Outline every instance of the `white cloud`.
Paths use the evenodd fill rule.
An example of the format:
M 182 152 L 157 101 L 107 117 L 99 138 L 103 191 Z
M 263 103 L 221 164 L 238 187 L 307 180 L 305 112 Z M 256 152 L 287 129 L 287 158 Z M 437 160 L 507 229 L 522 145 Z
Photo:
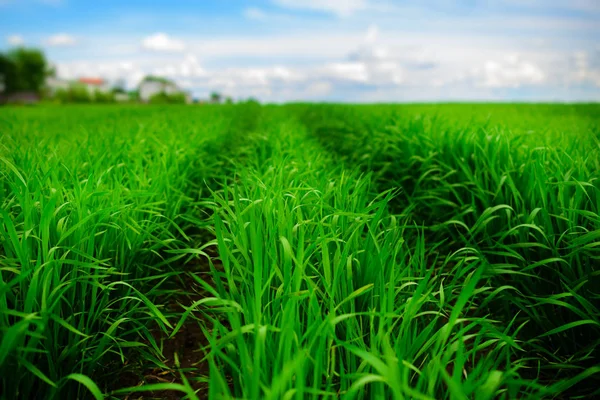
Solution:
M 172 60 L 159 66 L 153 68 L 149 71 L 155 75 L 164 76 L 171 79 L 180 79 L 203 78 L 207 77 L 207 72 L 205 70 L 200 64 L 196 56 L 192 54 L 188 54 L 181 61 L 177 60 Z
M 309 97 L 316 96 L 323 96 L 329 94 L 333 90 L 333 86 L 331 82 L 325 81 L 318 81 L 309 85 L 306 89 L 306 93 Z
M 59 63 L 57 67 L 58 75 L 63 78 L 70 79 L 76 79 L 82 76 L 86 76 L 99 77 L 112 82 L 123 79 L 128 87 L 135 87 L 147 75 L 158 75 L 177 80 L 186 80 L 186 82 L 207 78 L 207 73 L 201 65 L 197 57 L 192 54 L 188 54 L 180 59 L 164 58 L 134 59 L 110 61 L 94 63 L 86 61 L 76 61 L 63 63 Z
M 596 0 L 571 0 L 567 1 L 561 0 L 495 0 L 496 3 L 499 2 L 515 6 L 536 7 L 547 9 L 552 8 L 565 9 L 578 11 L 595 12 L 600 12 L 600 3 Z
M 359 83 L 372 86 L 387 85 L 401 85 L 405 80 L 405 69 L 400 62 L 392 58 L 385 57 L 377 58 L 357 58 L 354 54 L 349 61 L 332 63 L 325 66 L 322 70 L 322 76 L 335 81 L 345 81 Z
M 307 76 L 299 70 L 294 70 L 283 67 L 256 67 L 252 68 L 231 68 L 223 70 L 215 70 L 211 71 L 206 75 L 208 79 L 207 84 L 226 89 L 253 88 L 294 85 L 299 83 L 303 83 L 307 80 Z
M 370 43 L 376 42 L 379 37 L 380 33 L 380 28 L 376 25 L 371 25 L 369 27 L 365 37 L 365 42 Z
M 347 56 L 348 61 L 340 63 L 334 63 L 325 67 L 326 73 L 329 77 L 347 80 L 372 85 L 398 85 L 403 82 L 405 73 L 402 59 L 392 54 L 388 47 L 379 43 L 380 30 L 377 26 L 371 25 L 368 30 L 361 45 Z
M 319 33 L 297 34 L 286 34 L 274 36 L 250 37 L 244 37 L 200 38 L 196 40 L 188 40 L 189 44 L 188 49 L 193 52 L 207 57 L 218 58 L 223 57 L 227 58 L 236 57 L 287 57 L 316 58 L 343 57 L 355 48 L 357 43 L 362 39 L 363 35 L 354 33 L 346 33 L 342 34 L 334 33 L 325 34 Z
M 346 101 L 411 100 L 459 99 L 463 100 L 494 99 L 506 93 L 503 89 L 535 85 L 554 100 L 577 90 L 580 96 L 593 97 L 588 88 L 600 87 L 600 50 L 596 54 L 588 48 L 576 54 L 570 50 L 555 49 L 553 40 L 543 43 L 500 37 L 496 38 L 428 33 L 414 36 L 372 25 L 367 31 L 346 33 L 313 31 L 304 35 L 289 34 L 268 36 L 186 37 L 186 53 L 179 55 L 144 52 L 135 41 L 126 42 L 119 38 L 114 39 L 114 46 L 103 42 L 91 42 L 94 48 L 110 49 L 108 61 L 95 63 L 87 62 L 59 63 L 59 74 L 68 73 L 70 77 L 96 75 L 110 80 L 124 78 L 130 87 L 135 86 L 146 74 L 157 74 L 172 79 L 196 96 L 204 97 L 213 89 L 235 97 L 257 97 L 267 101 L 336 99 Z M 196 55 L 201 56 L 205 64 L 201 63 Z
M 332 63 L 324 67 L 322 74 L 325 78 L 337 80 L 348 81 L 363 83 L 367 83 L 369 79 L 369 74 L 366 65 L 361 62 L 338 62 L 336 63 Z
M 7 37 L 7 43 L 12 46 L 20 46 L 24 44 L 25 43 L 24 38 L 20 35 L 14 34 L 16 35 L 11 35 Z
M 49 37 L 43 42 L 48 46 L 62 47 L 71 46 L 77 44 L 77 40 L 72 36 L 68 34 L 64 33 L 60 33 Z
M 340 17 L 347 17 L 361 10 L 369 8 L 370 4 L 367 0 L 273 0 L 274 3 L 282 7 L 292 9 L 300 9 L 320 11 L 330 13 Z
M 142 47 L 145 49 L 160 52 L 180 52 L 184 51 L 186 47 L 183 41 L 176 39 L 172 38 L 164 33 L 157 33 L 143 39 L 142 43 Z
M 200 97 L 206 97 L 213 89 L 237 98 L 257 97 L 265 101 L 315 100 L 332 98 L 348 101 L 406 101 L 503 99 L 497 90 L 528 85 L 546 85 L 551 79 L 562 85 L 560 97 L 570 95 L 566 84 L 588 85 L 593 83 L 600 88 L 600 70 L 593 64 L 591 55 L 581 53 L 564 62 L 564 66 L 551 73 L 538 67 L 538 62 L 516 56 L 482 59 L 478 68 L 473 69 L 462 63 L 462 68 L 444 63 L 432 69 L 411 69 L 411 56 L 405 54 L 401 57 L 388 56 L 380 59 L 367 58 L 305 65 L 255 66 L 228 68 L 204 68 L 194 54 L 178 57 L 156 56 L 152 58 L 124 60 L 96 63 L 82 61 L 78 62 L 60 63 L 58 68 L 59 76 L 67 78 L 76 78 L 82 76 L 97 76 L 112 81 L 123 79 L 129 87 L 134 87 L 148 74 L 160 75 L 174 80 L 178 85 Z M 468 56 L 467 64 L 476 58 Z M 570 75 L 566 72 L 569 65 L 571 69 Z
M 573 54 L 568 69 L 570 73 L 571 83 L 580 84 L 584 84 L 589 83 L 600 88 L 600 48 L 594 52 L 578 51 Z
M 524 60 L 518 55 L 511 55 L 500 61 L 488 60 L 482 66 L 473 70 L 472 74 L 476 84 L 492 88 L 507 88 L 505 87 L 517 88 L 524 85 L 534 85 L 544 83 L 547 76 L 542 69 L 531 61 Z

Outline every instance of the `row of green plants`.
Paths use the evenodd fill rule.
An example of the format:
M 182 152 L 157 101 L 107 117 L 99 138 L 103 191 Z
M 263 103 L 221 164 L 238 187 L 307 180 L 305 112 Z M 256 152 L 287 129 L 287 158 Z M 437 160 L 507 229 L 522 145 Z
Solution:
M 66 108 L 4 109 L 0 115 L 1 133 L 0 148 L 0 395 L 2 399 L 35 398 L 52 399 L 99 398 L 112 389 L 127 359 L 141 358 L 156 367 L 163 366 L 162 346 L 152 334 L 157 331 L 168 337 L 176 323 L 164 304 L 173 293 L 173 286 L 187 257 L 195 255 L 191 240 L 184 232 L 191 229 L 188 216 L 193 215 L 197 198 L 206 187 L 205 181 L 221 173 L 219 152 L 227 153 L 230 127 L 239 126 L 238 115 L 249 115 L 230 108 L 206 108 L 191 115 L 183 108 L 168 114 L 153 108 L 144 109 L 119 107 L 97 108 L 71 106 Z
M 506 106 L 477 106 L 470 112 L 455 105 L 434 112 L 426 107 L 415 107 L 412 115 L 393 108 L 371 109 L 371 116 L 363 109 L 347 107 L 310 107 L 300 112 L 300 117 L 324 147 L 337 154 L 347 165 L 360 165 L 363 170 L 373 172 L 380 188 L 399 187 L 403 189 L 391 206 L 397 212 L 410 215 L 410 219 L 424 228 L 425 236 L 439 254 L 448 254 L 468 247 L 488 264 L 484 272 L 489 278 L 487 285 L 497 290 L 486 311 L 493 318 L 507 324 L 509 320 L 523 327 L 514 339 L 521 342 L 522 356 L 528 361 L 520 376 L 551 387 L 561 381 L 568 396 L 584 398 L 597 395 L 600 367 L 600 309 L 598 285 L 598 267 L 600 236 L 600 141 L 598 130 L 597 106 Z M 511 113 L 509 118 L 494 122 L 488 118 L 476 124 L 473 120 L 488 110 Z
M 253 156 L 239 163 L 229 185 L 213 192 L 213 227 L 216 239 L 204 246 L 217 246 L 221 268 L 211 263 L 210 281 L 197 274 L 194 279 L 213 295 L 191 305 L 188 319 L 195 318 L 208 336 L 209 385 L 211 398 L 409 398 L 432 399 L 461 397 L 494 398 L 499 394 L 512 399 L 518 394 L 536 396 L 546 392 L 544 388 L 520 376 L 526 360 L 521 359 L 519 342 L 513 338 L 523 328 L 510 320 L 504 324 L 472 309 L 485 308 L 495 295 L 509 288 L 486 287 L 488 262 L 475 251 L 466 247 L 451 254 L 440 255 L 436 244 L 428 243 L 423 228 L 414 225 L 409 214 L 390 214 L 390 204 L 398 194 L 393 190 L 377 191 L 371 174 L 343 165 L 298 123 L 284 116 L 251 142 Z
M 0 333 L 0 398 L 121 398 L 143 390 L 174 390 L 185 398 L 396 398 L 401 399 L 590 398 L 599 395 L 600 295 L 598 291 L 600 228 L 598 106 L 562 106 L 526 105 L 360 106 L 300 105 L 262 107 L 252 103 L 230 107 L 181 108 L 91 107 L 4 109 L 0 115 Z M 133 363 L 167 371 L 163 344 L 191 325 L 199 327 L 195 371 L 180 371 L 180 382 L 126 387 L 115 378 Z M 208 385 L 208 393 L 194 392 L 198 382 Z M 167 306 L 180 302 L 183 312 Z
M 480 107 L 472 113 L 459 107 L 410 109 L 311 105 L 288 107 L 277 123 L 270 124 L 249 143 L 251 156 L 235 164 L 236 175 L 210 198 L 214 207 L 211 219 L 216 239 L 202 247 L 216 246 L 220 255 L 207 279 L 205 273 L 194 277 L 212 296 L 193 303 L 185 319 L 195 319 L 208 336 L 210 398 L 482 398 L 590 398 L 598 395 L 598 271 L 594 264 L 598 258 L 598 138 L 594 107 L 516 107 L 503 122 L 479 120 L 481 111 L 506 113 L 506 106 Z M 521 125 L 524 118 L 535 125 Z

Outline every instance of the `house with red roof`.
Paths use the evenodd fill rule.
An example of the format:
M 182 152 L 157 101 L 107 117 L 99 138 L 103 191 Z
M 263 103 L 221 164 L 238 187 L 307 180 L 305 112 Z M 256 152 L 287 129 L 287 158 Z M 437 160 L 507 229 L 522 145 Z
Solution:
M 102 92 L 110 92 L 111 88 L 108 82 L 100 78 L 92 77 L 83 77 L 78 79 L 77 83 L 86 87 L 91 95 L 97 91 Z

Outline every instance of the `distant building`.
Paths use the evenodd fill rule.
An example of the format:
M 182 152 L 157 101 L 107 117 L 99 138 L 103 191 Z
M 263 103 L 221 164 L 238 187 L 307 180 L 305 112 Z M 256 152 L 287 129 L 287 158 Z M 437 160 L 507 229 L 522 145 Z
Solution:
M 45 84 L 48 94 L 53 95 L 59 90 L 68 90 L 71 86 L 72 83 L 70 81 L 54 77 L 48 77 L 46 80 Z
M 193 100 L 191 94 L 178 87 L 174 82 L 164 78 L 152 76 L 148 76 L 140 83 L 138 88 L 139 100 L 146 103 L 149 102 L 152 96 L 162 93 L 169 95 L 183 94 L 186 99 L 186 103 L 191 104 Z
M 168 95 L 172 95 L 180 93 L 181 91 L 174 82 L 163 78 L 150 76 L 145 78 L 139 85 L 139 97 L 140 101 L 145 102 L 149 102 L 150 98 L 155 95 L 160 93 L 164 93 Z
M 97 91 L 104 92 L 109 92 L 111 89 L 110 85 L 104 80 L 100 78 L 91 78 L 85 77 L 79 79 L 77 83 L 85 86 L 91 95 Z

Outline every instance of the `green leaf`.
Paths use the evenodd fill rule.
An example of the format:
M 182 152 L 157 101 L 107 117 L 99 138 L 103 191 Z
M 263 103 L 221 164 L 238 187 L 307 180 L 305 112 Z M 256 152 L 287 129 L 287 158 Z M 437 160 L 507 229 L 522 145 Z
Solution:
M 74 373 L 69 375 L 64 379 L 72 380 L 78 382 L 87 388 L 94 397 L 95 400 L 100 400 L 104 399 L 104 396 L 98 387 L 90 378 L 82 374 Z

